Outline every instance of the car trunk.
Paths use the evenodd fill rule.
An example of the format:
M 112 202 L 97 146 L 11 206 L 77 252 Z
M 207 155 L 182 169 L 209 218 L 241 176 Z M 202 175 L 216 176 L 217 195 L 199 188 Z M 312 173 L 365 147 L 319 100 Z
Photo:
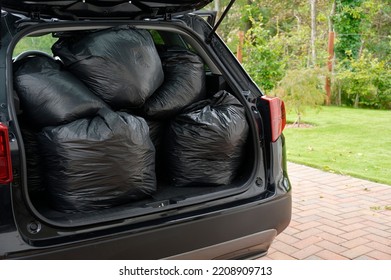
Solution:
M 25 28 L 15 36 L 15 41 L 19 41 L 14 52 L 14 104 L 13 108 L 21 134 L 18 140 L 20 144 L 22 195 L 30 211 L 42 222 L 63 228 L 82 227 L 106 223 L 130 221 L 145 221 L 191 211 L 200 211 L 255 196 L 268 196 L 272 193 L 265 188 L 264 162 L 263 153 L 259 143 L 260 132 L 254 113 L 259 116 L 256 106 L 250 107 L 246 99 L 248 92 L 243 91 L 224 65 L 216 57 L 200 36 L 184 25 L 187 20 L 174 20 L 168 23 L 158 21 L 154 23 L 121 21 L 71 22 L 47 23 L 44 27 L 36 28 L 32 25 Z M 155 122 L 161 126 L 160 137 L 164 139 L 158 144 L 152 139 L 154 158 L 155 189 L 140 197 L 133 195 L 115 203 L 106 202 L 101 208 L 95 201 L 102 199 L 94 185 L 99 186 L 107 174 L 98 174 L 96 180 L 89 178 L 86 197 L 83 198 L 83 191 L 77 190 L 77 199 L 71 203 L 85 203 L 88 195 L 93 207 L 77 207 L 71 208 L 57 207 L 57 193 L 61 193 L 61 200 L 68 194 L 72 195 L 72 188 L 68 188 L 69 176 L 65 179 L 59 177 L 55 167 L 65 165 L 64 158 L 58 161 L 52 154 L 47 155 L 48 145 L 55 145 L 50 151 L 57 151 L 58 142 L 48 142 L 47 139 L 54 140 L 64 128 L 81 120 L 90 120 L 102 115 L 102 108 L 98 108 L 94 113 L 60 121 L 59 123 L 47 123 L 49 118 L 41 118 L 43 124 L 32 121 L 37 115 L 26 115 L 31 104 L 22 100 L 20 91 L 25 90 L 25 94 L 29 95 L 34 87 L 22 87 L 17 77 L 18 62 L 28 57 L 46 57 L 32 49 L 23 49 L 30 52 L 18 58 L 18 49 L 24 42 L 18 40 L 27 37 L 33 38 L 37 42 L 44 42 L 48 36 L 55 36 L 59 40 L 78 42 L 84 37 L 107 30 L 121 28 L 125 25 L 133 30 L 143 30 L 150 35 L 163 63 L 163 73 L 165 78 L 156 88 L 149 90 L 156 92 L 164 85 L 175 82 L 175 78 L 167 79 L 169 75 L 162 53 L 168 50 L 190 53 L 202 61 L 203 96 L 184 105 L 174 113 L 161 117 L 161 111 L 156 108 L 154 117 L 150 117 L 142 108 L 146 101 L 135 104 L 114 103 L 108 98 L 97 95 L 112 113 L 121 116 L 133 116 L 148 126 L 151 134 Z M 245 125 L 249 128 L 245 134 L 238 158 L 229 179 L 222 181 L 202 178 L 199 174 L 202 170 L 211 177 L 226 170 L 219 168 L 219 160 L 213 168 L 214 155 L 220 151 L 204 145 L 202 134 L 209 131 L 217 123 L 202 123 L 205 129 L 182 141 L 172 142 L 173 137 L 179 137 L 173 131 L 173 122 L 181 130 L 190 122 L 181 122 L 185 113 L 205 112 L 205 108 L 212 108 L 216 101 L 216 93 L 223 93 L 234 97 L 234 103 L 227 111 L 235 107 L 242 107 Z M 71 179 L 77 178 L 73 186 L 84 184 L 85 180 L 76 173 L 85 171 L 78 169 L 80 161 L 73 162 L 72 145 L 62 149 L 70 155 L 65 157 L 68 167 L 61 170 L 61 177 L 77 164 Z M 110 147 L 105 148 L 102 153 L 95 156 L 91 162 L 97 166 L 108 161 L 109 170 L 113 170 L 113 164 L 122 163 L 120 146 L 115 149 L 117 160 L 110 159 Z M 184 150 L 176 148 L 188 142 L 195 146 L 200 145 L 207 153 L 185 155 L 188 147 Z M 59 57 L 61 69 L 72 73 L 73 77 L 86 83 L 81 76 L 83 72 L 72 72 L 65 57 Z M 114 171 L 110 175 L 113 181 L 123 175 Z M 194 79 L 194 73 L 184 67 L 184 72 L 192 73 L 186 79 Z M 144 163 L 146 159 L 142 157 L 130 163 Z M 41 81 L 46 81 L 44 71 L 40 68 Z M 61 109 L 67 112 L 67 105 L 61 105 L 55 114 Z M 185 116 L 193 121 L 201 116 Z M 228 119 L 228 123 L 236 127 L 236 121 Z M 79 139 L 65 142 L 80 144 Z M 38 135 L 38 143 L 30 140 Z M 109 83 L 114 76 L 107 75 Z M 90 143 L 83 138 L 82 145 Z M 180 173 L 184 167 L 186 176 Z M 168 171 L 177 163 L 175 170 Z M 205 163 L 200 172 L 197 168 Z M 226 144 L 220 143 L 222 151 Z M 83 146 L 82 153 L 89 149 Z M 211 138 L 211 134 L 207 134 L 204 138 Z M 103 123 L 107 126 L 107 121 L 104 117 Z M 201 150 L 197 147 L 191 153 Z M 92 90 L 87 81 L 87 89 Z M 110 189 L 115 184 L 105 186 Z M 42 142 L 43 135 L 48 137 Z M 178 185 L 179 180 L 186 182 Z M 51 182 L 47 177 L 50 172 Z M 115 196 L 115 189 L 110 195 Z M 77 106 L 71 104 L 72 110 Z M 99 130 L 95 134 L 101 136 Z M 143 142 L 152 140 L 145 138 Z M 78 38 L 73 41 L 68 38 Z M 47 52 L 53 58 L 53 53 Z M 149 138 L 155 137 L 149 133 Z M 61 85 L 58 90 L 65 88 Z M 217 117 L 220 122 L 225 121 Z M 48 114 L 45 110 L 42 115 Z

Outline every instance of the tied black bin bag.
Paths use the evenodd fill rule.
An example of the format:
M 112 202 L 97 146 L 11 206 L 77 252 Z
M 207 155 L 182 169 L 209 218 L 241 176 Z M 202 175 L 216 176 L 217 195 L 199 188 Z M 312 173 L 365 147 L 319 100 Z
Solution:
M 124 113 L 117 113 L 105 108 L 98 112 L 97 116 L 91 119 L 81 119 L 68 124 L 57 127 L 46 127 L 39 136 L 39 143 L 42 156 L 45 163 L 45 179 L 51 203 L 55 209 L 66 212 L 83 211 L 90 211 L 95 209 L 106 208 L 125 203 L 142 198 L 156 190 L 155 161 L 155 150 L 149 136 L 149 129 L 144 119 Z
M 170 178 L 176 186 L 201 185 L 225 185 L 230 184 L 237 174 L 238 170 L 243 158 L 245 145 L 249 129 L 245 116 L 244 108 L 234 96 L 224 91 L 220 91 L 214 95 L 211 99 L 201 101 L 186 109 L 186 111 L 175 118 L 172 122 L 167 135 L 167 157 L 168 161 L 167 166 Z
M 36 193 L 40 193 L 45 190 L 42 178 L 43 173 L 41 156 L 39 152 L 37 136 L 37 132 L 27 128 L 21 128 L 21 131 L 24 143 L 26 157 L 27 179 L 28 190 L 30 194 Z
M 89 91 L 87 87 L 70 73 L 62 68 L 61 63 L 49 57 L 43 56 L 35 56 L 31 57 L 27 57 L 15 63 L 14 84 L 20 100 L 21 106 L 26 118 L 32 124 L 37 127 L 53 126 L 71 122 L 77 119 L 87 117 L 94 116 L 99 109 L 107 106 L 105 103 Z
M 152 38 L 148 31 L 135 29 L 125 26 L 100 31 L 79 33 L 71 37 L 65 37 L 61 38 L 53 45 L 52 50 L 54 54 L 60 57 L 68 69 L 84 82 L 89 88 L 94 93 L 103 99 L 108 104 L 117 109 L 124 109 L 141 107 L 149 96 L 162 84 L 164 77 L 160 59 Z
M 164 81 L 161 87 L 148 99 L 144 105 L 145 114 L 150 118 L 158 119 L 169 118 L 177 114 L 185 107 L 205 97 L 205 77 L 204 64 L 201 58 L 197 55 L 184 49 L 170 49 L 159 52 L 162 62 L 164 73 Z

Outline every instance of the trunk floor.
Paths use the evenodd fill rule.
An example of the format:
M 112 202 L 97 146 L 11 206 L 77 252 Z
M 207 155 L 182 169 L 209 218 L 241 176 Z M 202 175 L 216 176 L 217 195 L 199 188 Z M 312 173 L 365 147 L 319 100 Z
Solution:
M 161 203 L 167 204 L 175 204 L 186 199 L 197 196 L 204 196 L 212 193 L 219 192 L 239 186 L 241 184 L 233 184 L 229 186 L 220 186 L 206 187 L 202 186 L 186 187 L 176 187 L 160 184 L 158 187 L 158 191 L 149 198 L 131 202 L 110 208 L 103 208 L 99 210 L 95 210 L 90 212 L 84 212 L 66 213 L 57 211 L 51 207 L 48 199 L 42 199 L 43 195 L 39 195 L 39 197 L 31 198 L 34 205 L 39 213 L 48 219 L 58 224 L 64 224 L 64 226 L 80 226 L 93 223 L 108 221 L 116 219 L 127 218 L 136 215 L 141 215 L 148 209 L 158 208 Z

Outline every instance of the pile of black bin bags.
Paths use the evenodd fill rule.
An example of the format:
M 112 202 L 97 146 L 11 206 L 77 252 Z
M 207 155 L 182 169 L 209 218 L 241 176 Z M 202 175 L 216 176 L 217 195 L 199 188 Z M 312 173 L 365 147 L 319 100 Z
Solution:
M 185 49 L 163 49 L 158 52 L 148 31 L 122 27 L 118 27 L 96 32 L 86 32 L 60 38 L 51 49 L 59 60 L 39 54 L 26 56 L 14 62 L 14 85 L 23 112 L 20 117 L 26 150 L 29 193 L 41 191 L 43 185 L 53 208 L 63 212 L 86 212 L 132 202 L 152 195 L 157 189 L 156 156 L 160 155 L 159 164 L 164 165 L 163 179 L 178 187 L 193 185 L 228 185 L 235 178 L 243 157 L 248 128 L 243 107 L 235 97 L 223 90 L 210 98 L 206 98 L 204 65 L 200 57 Z

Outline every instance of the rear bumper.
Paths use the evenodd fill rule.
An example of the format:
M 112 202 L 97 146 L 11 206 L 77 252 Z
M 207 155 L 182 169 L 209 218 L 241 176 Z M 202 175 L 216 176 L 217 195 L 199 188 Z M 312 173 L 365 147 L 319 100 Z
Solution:
M 261 256 L 266 254 L 269 247 L 271 243 L 277 235 L 277 231 L 274 229 L 270 229 L 257 233 L 233 240 L 225 242 L 204 248 L 185 253 L 167 258 L 173 260 L 217 259 L 250 259 Z
M 259 255 L 266 252 L 275 236 L 288 226 L 291 216 L 291 197 L 290 192 L 284 195 L 264 203 L 256 202 L 227 209 L 206 216 L 202 216 L 170 225 L 166 224 L 162 227 L 142 231 L 137 233 L 131 232 L 107 235 L 103 238 L 80 242 L 67 245 L 48 248 L 33 249 L 21 252 L 8 253 L 4 258 L 23 259 L 171 259 L 205 259 L 228 258 L 247 258 L 253 255 Z

